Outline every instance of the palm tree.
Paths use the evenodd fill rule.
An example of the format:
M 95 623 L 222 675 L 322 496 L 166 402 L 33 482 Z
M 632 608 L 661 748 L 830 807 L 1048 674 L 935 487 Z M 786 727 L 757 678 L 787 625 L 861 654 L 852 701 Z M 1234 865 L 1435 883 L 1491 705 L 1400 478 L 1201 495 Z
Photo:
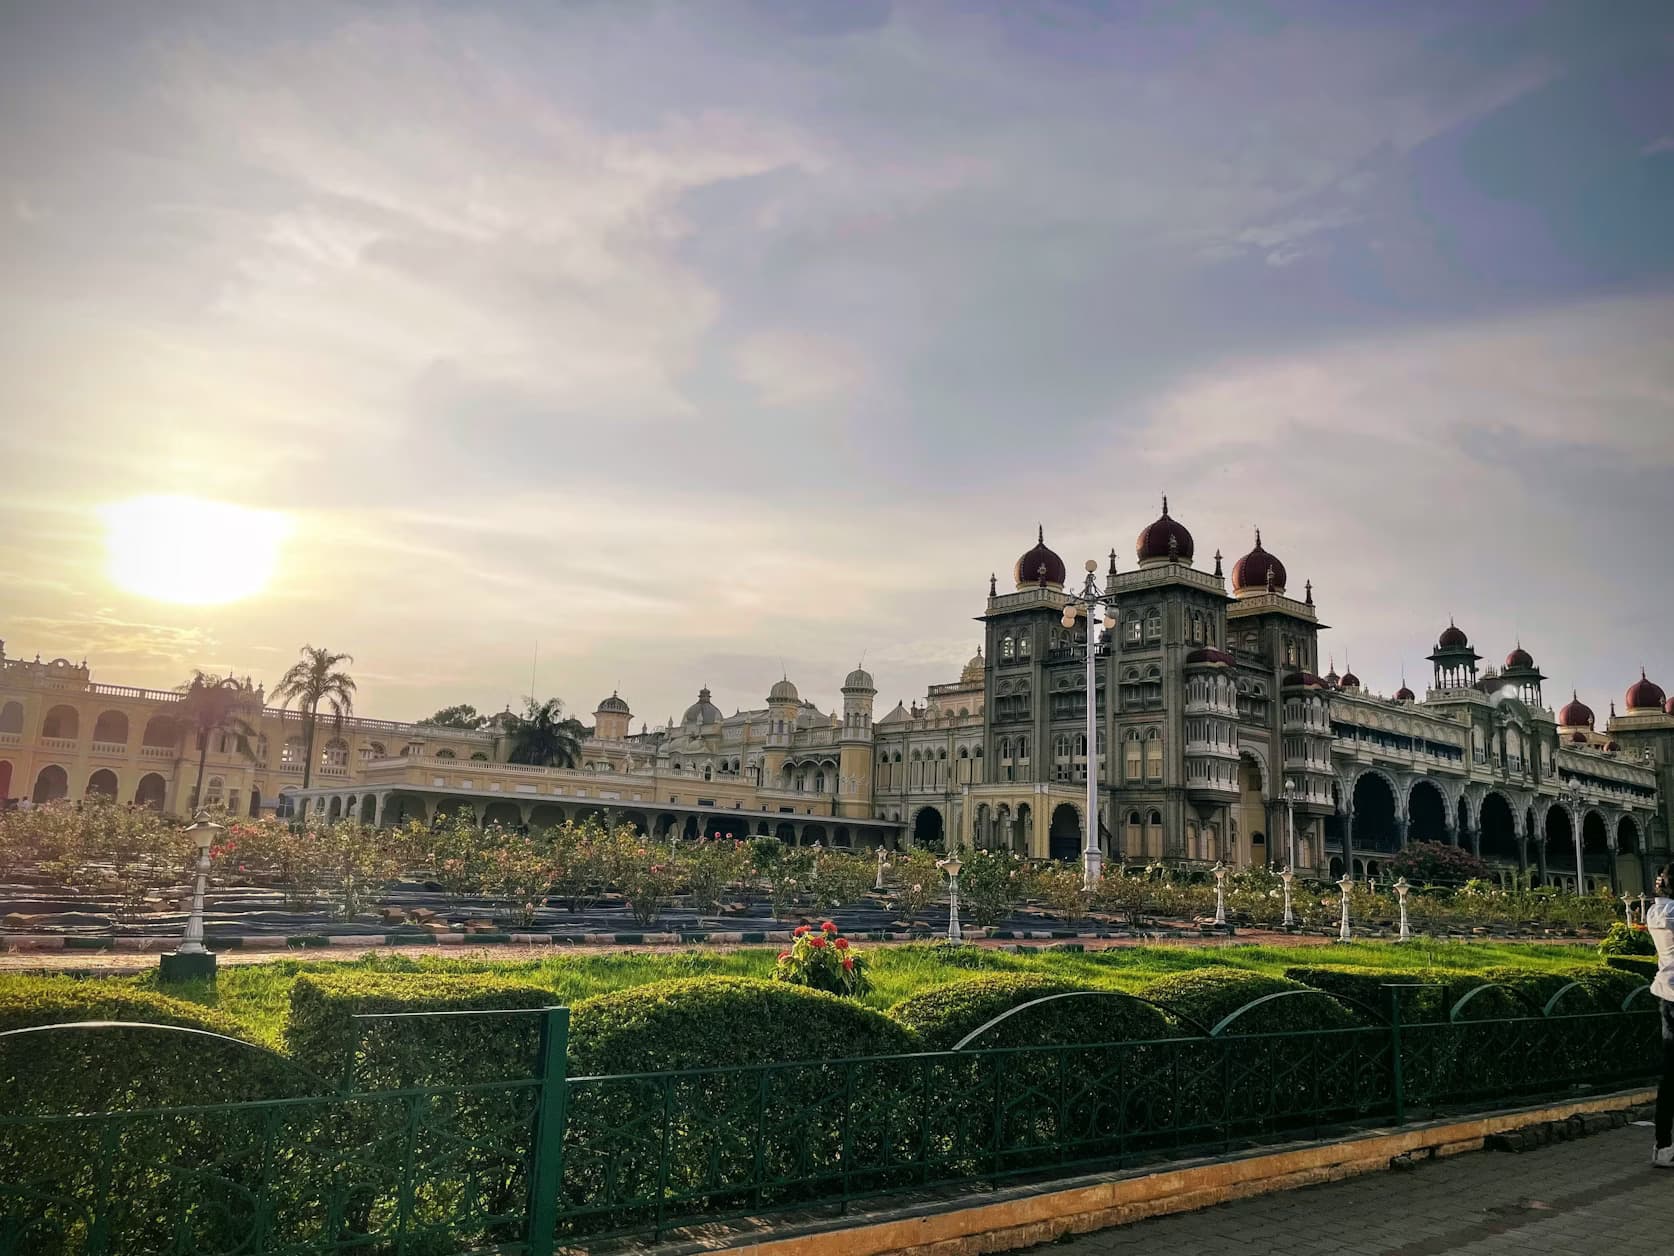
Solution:
M 199 751 L 196 782 L 192 795 L 192 807 L 196 807 L 201 799 L 208 748 L 212 737 L 218 734 L 231 738 L 238 752 L 253 763 L 258 757 L 252 743 L 259 736 L 256 730 L 239 712 L 239 707 L 253 700 L 251 693 L 230 676 L 219 678 L 196 669 L 191 680 L 176 689 L 181 695 L 175 717 L 182 731 L 195 732 Z
M 351 655 L 330 652 L 327 648 L 305 645 L 301 651 L 301 659 L 283 675 L 273 694 L 286 710 L 294 700 L 305 716 L 305 753 L 302 788 L 308 789 L 314 758 L 315 726 L 318 708 L 323 701 L 332 711 L 334 732 L 341 732 L 344 720 L 353 715 L 353 696 L 357 685 L 352 677 L 336 668 L 341 664 L 354 662 Z
M 542 703 L 528 699 L 525 715 L 507 720 L 512 743 L 509 761 L 513 763 L 563 767 L 573 767 L 580 758 L 584 728 L 578 721 L 564 716 L 562 700 L 551 698 Z

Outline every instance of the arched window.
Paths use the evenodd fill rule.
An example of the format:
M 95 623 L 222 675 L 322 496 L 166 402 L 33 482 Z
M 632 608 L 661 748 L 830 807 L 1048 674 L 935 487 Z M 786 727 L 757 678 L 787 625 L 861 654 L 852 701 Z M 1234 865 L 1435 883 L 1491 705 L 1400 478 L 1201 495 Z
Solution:
M 1162 617 L 1160 608 L 1156 607 L 1147 608 L 1145 623 L 1145 636 L 1147 641 L 1153 641 L 1160 640 L 1162 635 Z
M 479 761 L 484 762 L 488 761 L 489 756 L 485 752 L 479 751 L 473 753 L 470 757 L 472 761 Z
M 1143 775 L 1142 750 L 1139 731 L 1131 728 L 1125 735 L 1124 762 L 1124 775 L 1127 782 L 1132 784 L 1141 782 Z
M 297 770 L 301 769 L 306 753 L 306 743 L 302 737 L 291 737 L 286 741 L 282 756 L 282 766 Z
M 452 760 L 456 758 L 455 752 L 448 748 L 441 748 L 436 753 L 435 758 L 439 759 Z
M 1202 613 L 1194 610 L 1191 615 L 1191 632 L 1193 643 L 1202 644 L 1205 636 L 1205 625 Z
M 50 709 L 44 718 L 40 734 L 43 738 L 74 739 L 78 737 L 79 723 L 79 716 L 75 708 L 65 705 L 59 705 Z
M 1163 775 L 1163 746 L 1159 729 L 1153 728 L 1148 731 L 1145 742 L 1146 778 L 1153 782 L 1161 782 Z
M 0 733 L 12 733 L 17 734 L 22 732 L 24 711 L 22 704 L 15 701 L 8 701 L 0 710 Z
M 223 778 L 219 776 L 211 776 L 206 783 L 203 804 L 207 806 L 220 806 L 223 802 L 225 786 Z
M 1144 857 L 1149 853 L 1145 849 L 1141 813 L 1136 810 L 1130 812 L 1127 817 L 1124 844 L 1126 853 L 1130 856 Z
M 1138 643 L 1142 640 L 1143 628 L 1142 616 L 1135 612 L 1127 614 L 1123 617 L 1124 623 L 1124 639 L 1130 643 Z
M 1002 660 L 1012 660 L 1015 656 L 1015 648 L 1013 638 L 1009 635 L 1002 638 L 1001 645 L 1000 656 Z
M 347 766 L 349 754 L 349 748 L 346 742 L 339 738 L 333 738 L 326 743 L 322 752 L 321 759 L 322 763 L 331 766 Z
M 129 733 L 129 722 L 127 716 L 119 711 L 110 710 L 102 713 L 96 721 L 93 737 L 94 742 L 112 745 L 126 745 Z

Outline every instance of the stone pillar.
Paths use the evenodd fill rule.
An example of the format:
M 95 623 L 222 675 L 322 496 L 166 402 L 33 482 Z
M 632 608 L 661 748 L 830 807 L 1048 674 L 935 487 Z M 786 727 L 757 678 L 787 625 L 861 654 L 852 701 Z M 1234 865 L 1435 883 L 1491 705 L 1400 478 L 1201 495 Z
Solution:
M 1545 852 L 1545 844 L 1543 838 L 1534 839 L 1537 872 L 1543 885 L 1548 881 Z
M 1619 898 L 1621 891 L 1621 883 L 1616 842 L 1613 835 L 1608 842 L 1609 860 L 1609 873 L 1612 895 Z
M 388 791 L 374 795 L 374 811 L 373 822 L 375 827 L 381 827 L 385 824 L 387 802 L 389 797 Z
M 1405 815 L 1399 815 L 1396 820 L 1399 848 L 1405 850 L 1409 843 L 1410 818 Z
M 1344 864 L 1344 876 L 1354 877 L 1354 857 L 1352 836 L 1354 814 L 1352 808 L 1342 813 L 1342 856 Z
M 479 829 L 484 827 L 485 823 L 488 804 L 483 802 L 475 802 L 470 804 L 475 820 L 476 825 Z

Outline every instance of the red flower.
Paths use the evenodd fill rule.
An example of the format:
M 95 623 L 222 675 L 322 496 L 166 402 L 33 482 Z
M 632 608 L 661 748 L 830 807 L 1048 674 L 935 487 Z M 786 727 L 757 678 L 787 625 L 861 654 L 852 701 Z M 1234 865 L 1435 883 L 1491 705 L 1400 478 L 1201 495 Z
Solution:
M 793 931 L 793 937 L 801 937 L 809 932 L 809 927 L 805 925 L 797 926 Z
M 791 951 L 784 951 L 779 954 L 778 959 L 782 961 L 791 958 Z
M 815 948 L 823 948 L 826 944 L 824 936 L 813 936 L 808 939 L 810 947 Z
M 823 921 L 820 927 L 823 932 L 828 933 L 836 933 L 837 927 L 831 920 Z
M 846 970 L 852 970 L 854 966 L 854 961 L 852 957 L 847 957 L 845 956 L 842 961 L 842 967 Z
M 848 940 L 842 937 L 838 937 L 834 939 L 833 945 L 840 950 L 847 950 L 849 946 Z

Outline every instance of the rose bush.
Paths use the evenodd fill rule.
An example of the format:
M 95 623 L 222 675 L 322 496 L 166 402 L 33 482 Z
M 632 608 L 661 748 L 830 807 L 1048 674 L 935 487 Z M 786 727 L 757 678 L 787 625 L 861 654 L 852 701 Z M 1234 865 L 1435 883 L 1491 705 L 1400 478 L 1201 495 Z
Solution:
M 805 925 L 796 928 L 791 948 L 778 956 L 774 979 L 847 997 L 861 997 L 871 989 L 863 956 L 838 930 L 834 922 L 827 920 L 817 930 Z

